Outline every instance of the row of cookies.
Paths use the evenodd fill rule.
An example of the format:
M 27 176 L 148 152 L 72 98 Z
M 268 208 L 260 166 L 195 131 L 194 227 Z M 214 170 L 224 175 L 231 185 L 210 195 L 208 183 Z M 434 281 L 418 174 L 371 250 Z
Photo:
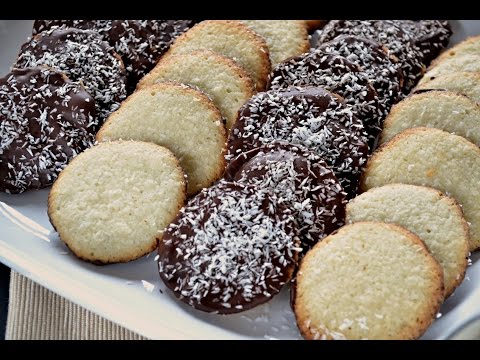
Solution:
M 225 173 L 225 179 L 190 200 L 167 230 L 159 244 L 159 262 L 160 276 L 179 299 L 201 310 L 228 313 L 243 311 L 268 300 L 279 291 L 282 285 L 292 277 L 296 257 L 326 235 L 342 225 L 345 199 L 341 184 L 355 193 L 355 182 L 367 157 L 367 145 L 362 133 L 363 123 L 354 115 L 376 114 L 378 109 L 374 104 L 376 93 L 367 75 L 359 66 L 340 56 L 319 52 L 308 54 L 311 66 L 303 66 L 307 71 L 312 67 L 324 72 L 315 74 L 303 74 L 301 70 L 293 69 L 304 81 L 316 86 L 291 88 L 291 84 L 254 95 L 240 110 L 230 134 L 227 159 L 231 161 Z M 258 202 L 245 196 L 250 190 L 231 193 L 228 188 L 253 186 L 259 195 L 266 191 L 270 203 L 277 197 L 284 206 L 283 215 L 292 215 L 299 239 L 296 244 L 286 235 L 284 221 L 278 220 L 279 237 L 274 243 L 270 238 L 272 230 L 256 233 L 260 229 L 247 227 L 243 221 L 252 219 L 248 209 L 258 207 Z M 399 74 L 387 52 L 369 40 L 355 39 L 354 44 L 361 44 L 361 51 L 369 47 L 381 52 L 380 62 L 390 73 Z M 328 82 L 331 88 L 342 89 L 353 106 L 346 105 L 341 97 L 318 87 Z M 329 174 L 326 179 L 314 171 L 308 176 L 308 170 L 322 158 L 326 161 L 320 174 Z M 398 89 L 400 75 L 383 74 L 379 69 L 376 74 L 396 80 Z M 274 70 L 269 78 L 271 82 L 284 80 Z M 273 215 L 282 205 L 268 205 Z M 257 235 L 263 235 L 255 241 L 257 249 L 249 241 Z M 286 78 L 294 72 L 288 67 L 284 72 Z M 439 268 L 434 259 L 428 258 L 428 262 Z M 255 212 L 259 222 L 265 217 Z M 270 252 L 262 251 L 270 242 Z M 444 286 L 442 281 L 437 287 L 437 293 Z M 291 60 L 277 66 L 284 68 Z M 283 252 L 290 247 L 289 257 Z M 340 46 L 352 44 L 344 40 Z M 321 84 L 312 82 L 316 77 Z M 303 169 L 297 164 L 304 161 Z M 371 65 L 375 60 L 368 59 Z M 326 166 L 332 166 L 333 172 Z
M 273 71 L 269 78 L 271 90 L 254 95 L 240 110 L 229 137 L 227 160 L 231 161 L 226 173 L 226 178 L 190 201 L 166 231 L 167 236 L 159 243 L 159 259 L 160 275 L 169 288 L 182 300 L 199 309 L 224 313 L 243 311 L 267 300 L 281 288 L 289 271 L 280 266 L 275 272 L 255 274 L 264 279 L 277 278 L 282 280 L 268 292 L 265 283 L 252 282 L 250 270 L 225 254 L 227 248 L 238 235 L 236 217 L 224 219 L 221 227 L 212 233 L 208 219 L 218 214 L 223 192 L 212 189 L 227 187 L 230 179 L 241 185 L 254 185 L 258 192 L 269 191 L 270 197 L 277 197 L 290 208 L 299 232 L 299 250 L 304 251 L 343 224 L 344 196 L 341 184 L 354 196 L 360 172 L 367 159 L 367 143 L 362 133 L 364 124 L 355 116 L 376 118 L 380 105 L 377 105 L 376 92 L 370 80 L 379 76 L 392 81 L 398 90 L 401 76 L 386 51 L 371 40 L 342 41 L 339 47 L 355 49 L 360 43 L 360 50 L 378 51 L 380 60 L 361 57 L 356 64 L 339 55 L 321 52 L 307 53 L 302 58 L 309 57 L 310 63 L 322 71 L 312 75 L 295 69 L 302 79 L 315 86 L 292 88 L 287 79 L 284 86 L 274 88 L 271 83 L 279 82 L 293 73 L 291 68 L 286 69 L 284 78 Z M 292 146 L 305 154 L 309 152 L 304 146 L 308 146 L 312 152 L 302 160 L 307 163 L 316 156 L 326 160 L 324 167 L 331 166 L 335 174 L 330 175 L 329 181 L 321 184 L 310 181 L 294 165 L 299 159 L 292 149 L 286 151 L 285 146 Z M 187 32 L 184 37 L 195 45 L 183 45 L 181 36 L 177 41 L 188 50 L 197 49 L 197 40 Z M 342 93 L 352 106 L 344 103 L 343 99 L 319 87 L 329 82 L 330 88 Z M 377 68 L 367 67 L 372 71 L 368 75 L 357 64 L 369 61 L 368 65 L 381 63 Z M 245 200 L 229 195 L 229 201 L 234 209 L 238 200 L 246 208 Z M 214 268 L 220 258 L 226 262 L 224 271 Z M 263 253 L 251 254 L 253 263 L 262 259 Z M 281 70 L 292 60 L 276 65 Z M 283 146 L 275 144 L 278 140 L 291 143 Z M 214 243 L 205 249 L 205 238 Z M 288 263 L 296 261 L 291 252 Z M 209 274 L 199 271 L 203 268 L 210 269 Z M 249 291 L 245 293 L 240 278 Z M 231 233 L 223 229 L 236 228 Z M 176 42 L 171 48 L 175 54 Z M 388 99 L 388 89 L 383 98 Z M 379 90 L 385 85 L 378 83 Z M 323 195 L 313 193 L 320 190 Z M 315 77 L 321 83 L 314 83 Z M 214 30 L 209 34 L 214 37 Z
M 160 232 L 170 223 L 187 197 L 195 195 L 200 189 L 208 187 L 222 176 L 225 166 L 224 157 L 228 126 L 241 106 L 265 80 L 270 68 L 269 50 L 264 39 L 248 28 L 255 25 L 267 33 L 280 23 L 274 22 L 265 27 L 250 21 L 248 26 L 238 21 L 204 21 L 194 26 L 177 39 L 151 72 L 139 82 L 137 88 L 108 119 L 95 136 L 99 144 L 77 157 L 63 172 L 52 188 L 49 199 L 49 216 L 61 239 L 82 259 L 98 263 L 129 261 L 147 253 L 156 245 L 156 237 L 162 238 Z M 136 175 L 143 163 L 127 165 L 125 161 L 108 161 L 108 151 L 113 158 L 123 151 L 144 147 L 143 142 L 167 148 L 172 156 L 165 156 L 145 170 L 145 179 L 141 182 Z M 150 193 L 142 190 L 150 178 L 150 172 L 157 172 L 157 185 L 162 184 L 165 188 L 154 197 L 164 196 L 162 205 L 155 208 L 137 199 Z M 301 33 L 300 40 L 307 41 L 307 31 L 304 21 L 285 21 L 285 27 Z M 279 45 L 276 56 L 282 56 L 282 51 L 293 51 L 281 44 L 280 37 L 273 32 L 269 39 Z M 82 191 L 71 191 L 77 182 L 92 185 L 92 180 L 97 186 L 81 185 Z M 158 173 L 158 168 L 167 157 L 166 168 Z M 155 152 L 141 160 L 153 161 Z M 174 184 L 165 174 L 180 180 Z M 97 169 L 96 173 L 84 171 L 90 167 Z M 132 239 L 132 231 L 143 235 Z M 110 219 L 111 214 L 122 215 L 117 219 Z M 121 221 L 122 226 L 113 226 L 114 221 Z M 130 195 L 133 178 L 135 191 Z M 139 216 L 147 216 L 139 224 Z M 112 184 L 112 180 L 116 175 L 118 180 Z M 303 52 L 306 48 L 302 47 L 297 52 Z M 145 244 L 140 247 L 136 242 Z
M 474 73 L 450 73 L 442 59 L 449 59 L 458 52 L 460 58 L 464 48 L 473 55 L 478 38 L 471 38 L 444 53 L 435 61 L 427 74 L 428 80 L 421 80 L 417 91 L 393 107 L 385 122 L 381 140 L 384 145 L 374 153 L 367 163 L 361 182 L 362 194 L 350 201 L 346 209 L 346 226 L 317 245 L 307 255 L 301 265 L 297 279 L 295 309 L 298 325 L 304 335 L 309 338 L 415 338 L 421 335 L 435 318 L 444 298 L 448 297 L 463 280 L 469 252 L 478 249 L 478 228 L 480 221 L 478 205 L 478 179 L 480 175 L 480 151 L 478 147 L 478 105 L 475 101 L 476 82 Z M 409 230 L 414 239 L 409 243 L 416 253 L 404 257 L 407 247 L 405 243 L 395 251 L 395 257 L 388 260 L 393 246 L 399 246 L 401 242 L 393 243 L 398 236 L 379 221 L 402 226 L 394 230 L 400 233 Z M 338 269 L 344 276 L 329 271 L 329 266 Z M 422 252 L 423 260 L 413 261 Z M 439 77 L 434 79 L 429 75 L 438 73 Z M 343 291 L 337 289 L 352 288 L 356 290 Z M 389 242 L 388 247 L 377 242 Z M 454 91 L 468 94 L 470 98 Z M 383 287 L 376 286 L 383 281 Z
M 173 39 L 190 26 L 192 22 L 187 20 L 143 21 L 133 20 L 123 21 L 117 20 L 101 21 L 55 20 L 55 21 L 35 21 L 33 32 L 34 36 L 23 45 L 10 73 L 0 80 L 3 86 L 0 101 L 6 105 L 1 117 L 0 190 L 12 193 L 18 193 L 30 189 L 38 189 L 51 185 L 59 173 L 74 156 L 92 145 L 95 141 L 95 135 L 108 116 L 118 108 L 127 95 L 128 88 L 135 87 L 137 78 L 152 68 L 160 55 L 167 50 Z M 78 97 L 83 97 L 85 101 L 79 102 Z

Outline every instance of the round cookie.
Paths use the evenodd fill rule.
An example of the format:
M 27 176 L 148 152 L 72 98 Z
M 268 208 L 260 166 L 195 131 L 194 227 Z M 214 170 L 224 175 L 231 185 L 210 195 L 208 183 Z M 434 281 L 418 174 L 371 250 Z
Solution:
M 404 86 L 403 90 L 405 94 L 409 93 L 423 74 L 425 69 L 423 62 L 423 53 L 415 44 L 412 35 L 403 30 L 396 21 L 388 20 L 332 20 L 324 27 L 318 40 L 320 44 L 331 40 L 340 35 L 349 35 L 360 36 L 374 40 L 387 47 L 391 54 L 398 58 L 398 65 L 402 70 L 404 81 Z
M 136 91 L 126 100 L 116 112 L 112 114 L 97 134 L 97 138 L 99 142 L 123 139 L 151 142 L 166 147 L 174 153 L 187 176 L 187 194 L 191 195 L 212 184 L 222 175 L 225 167 L 224 155 L 227 137 L 223 119 L 219 111 L 208 97 L 201 92 L 184 85 L 171 83 L 160 83 Z
M 350 105 L 354 113 L 363 123 L 368 134 L 370 149 L 373 149 L 381 127 L 382 122 L 387 113 L 387 109 L 378 100 L 377 95 L 369 79 L 369 75 L 352 62 L 341 56 L 334 54 L 328 54 L 317 50 L 292 58 L 276 66 L 270 74 L 268 88 L 272 90 L 284 89 L 293 86 L 320 86 L 343 97 L 346 104 Z
M 52 69 L 44 67 L 22 69 L 14 69 L 0 80 L 0 190 L 9 193 L 19 193 L 29 189 L 40 189 L 51 185 L 61 171 L 72 158 L 93 144 L 95 138 L 88 129 L 93 120 L 95 112 L 94 100 L 82 86 L 67 79 L 65 75 Z
M 160 82 L 169 80 L 195 86 L 210 96 L 215 104 L 223 114 L 227 121 L 226 125 L 229 130 L 236 120 L 239 108 L 254 94 L 254 83 L 244 69 L 238 65 L 231 59 L 211 51 L 207 50 L 199 50 L 188 53 L 175 55 L 162 58 L 153 70 L 148 73 L 138 84 L 137 89 L 141 89 L 147 86 Z
M 260 93 L 251 98 L 239 111 L 239 117 L 230 133 L 227 147 L 229 160 L 238 155 L 254 148 L 277 140 L 281 140 L 306 147 L 324 159 L 327 164 L 331 167 L 338 179 L 349 196 L 355 196 L 359 176 L 366 161 L 368 150 L 362 124 L 338 98 L 321 88 L 292 88 L 285 90 Z
M 264 39 L 253 31 L 247 26 L 239 21 L 229 20 L 207 20 L 197 24 L 178 38 L 170 48 L 166 55 L 167 56 L 183 53 L 188 53 L 195 50 L 210 50 L 233 59 L 244 68 L 254 81 L 257 91 L 261 91 L 265 89 L 267 77 L 271 69 L 268 47 Z
M 441 61 L 447 58 L 459 56 L 470 55 L 480 55 L 480 35 L 469 37 L 468 38 L 459 43 L 442 53 L 435 61 Z
M 414 90 L 415 92 L 425 90 L 446 90 L 456 92 L 465 95 L 475 102 L 480 103 L 480 72 L 468 72 L 458 71 L 439 76 L 432 80 L 418 85 Z
M 268 45 L 272 67 L 288 58 L 302 54 L 309 51 L 310 47 L 306 22 L 302 20 L 240 20 L 259 35 L 263 37 Z
M 108 41 L 122 58 L 125 64 L 128 78 L 128 87 L 130 91 L 134 90 L 137 82 L 155 66 L 159 58 L 165 53 L 176 38 L 193 25 L 193 20 L 35 20 L 33 34 L 49 29 L 53 26 L 62 25 L 87 30 L 93 30 L 100 34 L 104 40 Z
M 159 257 L 158 261 L 160 277 L 177 298 L 202 311 L 229 314 L 245 311 L 270 300 L 292 278 L 300 248 L 294 225 L 294 220 L 289 210 L 277 201 L 272 193 L 259 190 L 253 187 L 222 181 L 205 190 L 190 200 L 177 217 L 166 229 L 158 247 Z
M 345 194 L 340 184 L 332 171 L 318 155 L 302 147 L 282 142 L 274 142 L 254 149 L 241 154 L 231 161 L 225 172 L 225 180 L 251 185 L 258 189 L 265 189 L 274 193 L 292 212 L 295 218 L 301 241 L 305 252 L 317 242 L 344 224 L 345 208 Z
M 420 20 L 416 21 L 408 20 L 397 20 L 400 27 L 411 35 L 415 44 L 423 53 L 423 63 L 427 65 L 440 54 L 441 51 L 448 46 L 449 41 L 452 34 L 451 26 L 447 20 Z
M 441 267 L 416 235 L 397 225 L 371 222 L 359 222 L 342 228 L 319 243 L 304 257 L 297 272 L 294 308 L 297 324 L 303 336 L 307 339 L 348 339 L 352 340 L 369 339 L 385 340 L 402 339 L 415 339 L 421 336 L 434 320 L 443 300 L 443 273 Z
M 363 191 L 390 183 L 401 183 L 432 187 L 441 191 L 457 200 L 462 207 L 465 218 L 469 224 L 470 243 L 469 247 L 471 251 L 480 248 L 480 186 L 478 180 L 480 176 L 480 149 L 465 138 L 432 128 L 416 128 L 405 130 L 375 152 L 368 161 L 362 176 L 361 187 Z
M 98 264 L 125 262 L 139 258 L 155 249 L 158 235 L 175 217 L 185 201 L 185 186 L 184 175 L 175 157 L 168 149 L 151 143 L 131 141 L 120 141 L 102 143 L 87 150 L 78 156 L 66 167 L 52 187 L 48 201 L 48 213 L 50 220 L 60 237 L 76 256 L 83 260 Z
M 91 31 L 81 30 L 70 28 L 53 28 L 37 35 L 23 45 L 18 58 L 14 66 L 21 68 L 42 65 L 48 66 L 62 71 L 73 81 L 81 81 L 85 87 L 95 99 L 96 111 L 95 120 L 92 124 L 92 132 L 97 131 L 111 112 L 115 111 L 126 96 L 126 77 L 123 62 L 110 46 L 97 34 Z
M 437 91 L 433 90 L 411 95 L 392 107 L 392 110 L 385 121 L 383 130 L 380 139 L 380 143 L 384 143 L 390 140 L 396 135 L 409 128 L 422 127 L 435 128 L 439 129 L 462 136 L 478 146 L 480 146 L 480 105 L 474 102 L 464 95 L 448 91 Z
M 442 267 L 444 272 L 445 292 L 446 297 L 452 294 L 456 287 L 460 285 L 464 277 L 468 258 L 468 225 L 463 216 L 462 210 L 455 200 L 434 189 L 420 186 L 401 184 L 393 184 L 371 189 L 352 200 L 347 204 L 347 223 L 352 223 L 364 221 L 374 221 L 392 223 L 402 226 L 419 236 Z
M 357 36 L 341 35 L 334 39 L 322 44 L 318 46 L 317 50 L 329 53 L 334 53 L 342 56 L 361 68 L 368 74 L 369 79 L 377 93 L 380 100 L 384 105 L 387 110 L 397 101 L 400 95 L 403 84 L 403 76 L 394 59 L 388 55 L 388 49 L 378 43 L 378 42 Z
M 421 86 L 440 76 L 451 73 L 460 71 L 465 72 L 469 72 L 480 73 L 480 53 L 477 54 L 460 54 L 456 56 L 446 57 L 441 57 L 434 61 L 429 69 L 419 83 Z

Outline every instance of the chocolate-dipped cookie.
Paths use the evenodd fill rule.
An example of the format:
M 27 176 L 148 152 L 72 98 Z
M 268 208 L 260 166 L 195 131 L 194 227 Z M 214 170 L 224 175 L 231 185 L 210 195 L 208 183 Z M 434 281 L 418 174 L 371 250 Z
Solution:
M 415 45 L 422 51 L 424 59 L 423 62 L 427 67 L 431 61 L 437 57 L 443 49 L 447 47 L 452 33 L 451 26 L 447 20 L 420 20 L 416 21 L 410 20 L 400 20 L 399 22 L 402 29 L 410 34 L 414 40 Z
M 360 36 L 374 40 L 387 47 L 391 54 L 398 58 L 398 65 L 401 69 L 404 77 L 403 92 L 407 95 L 422 76 L 425 70 L 423 53 L 415 44 L 415 40 L 409 32 L 402 29 L 399 22 L 389 20 L 332 20 L 322 30 L 321 34 L 318 39 L 318 43 L 323 43 L 331 40 L 340 35 L 349 35 Z
M 177 298 L 199 310 L 224 314 L 236 313 L 250 309 L 271 299 L 291 278 L 295 269 L 300 248 L 293 217 L 288 209 L 278 202 L 272 193 L 252 187 L 228 182 L 222 180 L 214 186 L 203 190 L 200 194 L 190 200 L 164 232 L 158 248 L 158 261 L 160 277 Z
M 33 34 L 37 33 L 48 29 L 56 25 L 61 25 L 83 29 L 93 30 L 99 33 L 103 39 L 109 42 L 124 61 L 128 77 L 128 87 L 130 92 L 135 89 L 137 82 L 155 66 L 159 59 L 166 51 L 177 37 L 193 25 L 195 21 L 189 20 L 37 20 L 34 24 Z
M 324 89 L 316 87 L 296 88 L 259 93 L 253 97 L 240 109 L 238 119 L 231 131 L 227 146 L 229 160 L 238 155 L 261 145 L 270 143 L 276 140 L 281 140 L 304 146 L 323 158 L 332 169 L 346 192 L 351 196 L 355 195 L 359 176 L 367 158 L 368 149 L 362 123 L 353 114 L 350 107 L 346 106 L 340 99 Z
M 303 147 L 283 142 L 274 142 L 241 154 L 231 161 L 225 172 L 225 179 L 231 181 L 252 185 L 257 189 L 265 189 L 274 193 L 292 212 L 295 217 L 303 247 L 305 252 L 318 242 L 344 224 L 346 194 L 332 171 L 319 156 Z
M 366 72 L 362 71 L 360 67 L 343 57 L 336 54 L 330 54 L 315 50 L 300 56 L 291 58 L 277 65 L 272 71 L 269 77 L 269 89 L 274 90 L 283 89 L 293 86 L 320 86 L 343 97 L 347 105 L 351 106 L 354 113 L 363 123 L 369 137 L 369 144 L 372 151 L 376 140 L 381 130 L 381 124 L 387 112 L 385 107 L 380 102 Z
M 384 105 L 388 110 L 399 98 L 403 84 L 403 78 L 402 73 L 396 64 L 397 60 L 388 55 L 388 50 L 384 46 L 377 42 L 363 37 L 346 35 L 342 35 L 325 43 L 318 45 L 318 50 L 328 53 L 334 53 L 342 56 L 361 68 L 368 75 L 370 80 L 378 95 L 379 99 Z
M 23 69 L 14 69 L 0 80 L 0 191 L 11 193 L 19 193 L 29 189 L 40 189 L 52 184 L 60 172 L 75 155 L 92 145 L 94 138 L 88 128 L 93 121 L 95 109 L 94 100 L 82 86 L 67 79 L 64 74 L 46 67 L 36 67 Z
M 110 114 L 118 108 L 120 104 L 126 97 L 126 75 L 122 60 L 109 44 L 103 40 L 99 35 L 92 31 L 81 30 L 73 28 L 54 28 L 37 35 L 22 46 L 19 56 L 14 66 L 20 68 L 43 65 L 57 69 L 63 72 L 73 81 L 81 81 L 94 98 L 96 107 L 96 117 L 92 125 L 92 131 L 96 132 Z

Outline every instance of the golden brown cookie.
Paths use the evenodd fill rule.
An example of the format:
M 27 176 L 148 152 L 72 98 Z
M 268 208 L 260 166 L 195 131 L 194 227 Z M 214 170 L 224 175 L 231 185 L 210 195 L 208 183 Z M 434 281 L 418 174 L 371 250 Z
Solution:
M 268 47 L 264 39 L 253 31 L 247 26 L 239 21 L 229 20 L 207 20 L 199 23 L 179 37 L 170 48 L 166 55 L 167 56 L 190 52 L 194 50 L 207 49 L 231 58 L 240 64 L 247 71 L 254 81 L 259 92 L 265 89 L 267 78 L 271 68 Z
M 66 167 L 52 187 L 48 201 L 48 213 L 50 220 L 60 237 L 76 256 L 84 260 L 98 264 L 126 262 L 136 259 L 154 250 L 156 246 L 156 238 L 161 236 L 163 230 L 173 219 L 185 202 L 185 185 L 184 174 L 176 158 L 168 149 L 151 143 L 132 141 L 118 141 L 102 143 L 89 149 L 78 156 Z
M 187 176 L 187 193 L 191 195 L 212 184 L 222 175 L 225 165 L 224 154 L 226 146 L 227 135 L 220 112 L 208 97 L 201 92 L 185 85 L 170 83 L 160 83 L 136 91 L 127 99 L 115 113 L 111 115 L 97 135 L 98 142 L 117 140 L 133 140 L 150 142 L 166 147 L 174 153 Z
M 294 301 L 294 309 L 298 326 L 303 336 L 308 339 L 414 339 L 421 336 L 435 318 L 443 299 L 443 276 L 442 269 L 417 236 L 398 225 L 370 222 L 359 222 L 342 228 L 319 243 L 305 256 L 298 271 Z
M 390 184 L 380 187 L 374 188 L 356 197 L 347 204 L 347 223 L 352 223 L 364 221 L 374 221 L 392 223 L 402 226 L 419 236 L 442 267 L 444 272 L 445 288 L 445 293 L 448 297 L 463 280 L 467 264 L 468 252 L 468 225 L 463 216 L 462 210 L 455 200 L 432 188 L 403 184 Z
M 363 173 L 360 186 L 363 191 L 390 183 L 402 183 L 432 187 L 437 189 L 456 199 L 461 206 L 465 217 L 470 226 L 470 251 L 480 248 L 480 182 L 480 148 L 463 137 L 432 128 L 415 128 L 405 130 L 375 152 L 367 163 Z
M 246 71 L 231 59 L 211 51 L 207 50 L 199 50 L 188 53 L 175 55 L 162 58 L 153 70 L 144 77 L 139 83 L 137 88 L 141 89 L 145 87 L 160 82 L 167 81 L 174 81 L 195 86 L 209 96 L 220 110 L 227 121 L 227 128 L 230 129 L 236 119 L 238 110 L 254 93 L 254 83 Z

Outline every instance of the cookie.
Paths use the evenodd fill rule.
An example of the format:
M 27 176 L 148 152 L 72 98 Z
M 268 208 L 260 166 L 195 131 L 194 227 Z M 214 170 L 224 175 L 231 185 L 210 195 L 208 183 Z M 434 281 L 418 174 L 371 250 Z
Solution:
M 130 141 L 102 143 L 87 150 L 75 158 L 65 169 L 53 185 L 48 201 L 48 215 L 60 238 L 80 259 L 97 264 L 105 264 L 132 261 L 150 252 L 156 248 L 156 239 L 177 214 L 185 200 L 185 186 L 184 175 L 175 157 L 168 149 L 150 143 Z
M 294 220 L 289 210 L 277 201 L 273 194 L 240 184 L 230 183 L 222 180 L 190 200 L 177 217 L 166 229 L 158 247 L 159 256 L 158 261 L 160 277 L 177 298 L 202 311 L 229 314 L 245 311 L 268 301 L 279 292 L 283 285 L 290 281 L 294 271 L 300 249 L 294 226 Z
M 271 68 L 268 47 L 264 39 L 251 30 L 250 28 L 239 21 L 229 20 L 207 20 L 197 24 L 178 38 L 170 48 L 165 56 L 175 55 L 203 49 L 210 50 L 231 58 L 244 68 L 254 81 L 257 91 L 261 91 L 265 89 L 266 81 Z
M 465 96 L 460 94 L 448 91 L 443 91 L 433 90 L 417 94 L 412 95 L 395 105 L 384 123 L 384 129 L 380 138 L 380 143 L 384 143 L 390 140 L 396 135 L 409 128 L 421 127 L 436 128 L 462 136 L 478 146 L 480 146 L 480 105 L 474 102 Z
M 229 130 L 236 119 L 239 108 L 254 94 L 254 83 L 244 69 L 238 65 L 231 59 L 208 50 L 199 50 L 188 53 L 175 55 L 161 59 L 154 69 L 143 78 L 139 83 L 137 88 L 141 89 L 147 86 L 160 82 L 169 80 L 192 85 L 203 91 L 209 96 L 220 110 L 227 121 L 226 125 Z
M 123 139 L 151 142 L 165 147 L 171 150 L 178 159 L 181 166 L 187 176 L 187 194 L 191 195 L 212 184 L 221 176 L 225 167 L 224 155 L 227 135 L 220 112 L 206 95 L 196 90 L 183 85 L 171 83 L 160 83 L 137 91 L 126 100 L 116 112 L 112 114 L 96 136 L 99 142 Z
M 400 27 L 411 35 L 416 46 L 422 51 L 423 57 L 423 63 L 427 65 L 440 54 L 441 51 L 448 46 L 449 41 L 452 34 L 451 26 L 447 20 L 419 20 L 415 21 L 409 20 L 397 20 Z
M 9 193 L 19 193 L 29 189 L 40 189 L 51 185 L 61 171 L 72 158 L 93 144 L 94 140 L 90 127 L 94 121 L 95 109 L 94 100 L 82 86 L 69 80 L 64 74 L 50 68 L 42 67 L 14 69 L 0 80 L 0 190 Z
M 176 38 L 194 24 L 193 20 L 35 20 L 33 34 L 49 29 L 53 26 L 65 26 L 94 31 L 101 35 L 104 40 L 108 41 L 122 58 L 125 64 L 128 78 L 128 87 L 130 91 L 134 90 L 138 81 L 155 66 L 159 58 L 165 53 Z
M 398 67 L 394 58 L 388 55 L 388 50 L 378 42 L 357 36 L 341 35 L 334 39 L 322 44 L 318 46 L 318 50 L 328 53 L 334 53 L 342 56 L 352 62 L 366 72 L 380 100 L 384 105 L 387 110 L 399 99 L 403 85 L 403 78 L 402 73 Z
M 290 57 L 297 56 L 309 51 L 310 47 L 307 28 L 305 21 L 299 20 L 240 20 L 265 40 L 269 49 L 270 59 L 273 66 Z
M 364 37 L 378 42 L 388 48 L 389 52 L 399 60 L 398 65 L 401 69 L 404 80 L 404 86 L 403 91 L 406 95 L 414 87 L 425 71 L 425 67 L 423 63 L 424 57 L 422 51 L 415 44 L 415 40 L 412 36 L 402 28 L 398 22 L 390 20 L 332 20 L 324 27 L 318 40 L 320 44 L 331 40 L 340 35 L 351 35 Z
M 341 56 L 334 54 L 330 54 L 315 50 L 298 57 L 292 58 L 274 67 L 269 77 L 268 88 L 272 90 L 284 89 L 293 86 L 320 86 L 343 97 L 346 104 L 350 105 L 354 113 L 363 123 L 369 138 L 370 150 L 374 148 L 377 137 L 381 130 L 381 124 L 388 110 L 378 100 L 376 92 L 369 79 L 369 75 L 352 62 Z
M 371 189 L 352 200 L 347 205 L 347 223 L 354 223 L 364 221 L 372 221 L 392 223 L 402 226 L 417 235 L 424 243 L 442 267 L 444 275 L 445 293 L 447 298 L 463 280 L 467 264 L 468 255 L 468 225 L 463 216 L 462 210 L 455 200 L 434 189 L 420 186 L 401 184 L 392 184 Z
M 466 72 L 472 72 L 476 73 L 480 72 L 480 53 L 478 54 L 461 54 L 454 56 L 449 57 L 439 58 L 433 62 L 431 66 L 422 79 L 420 80 L 419 85 L 422 86 L 440 76 L 459 71 Z
M 277 140 L 281 140 L 306 147 L 324 159 L 331 168 L 347 193 L 351 196 L 355 195 L 359 176 L 366 161 L 368 150 L 362 124 L 352 113 L 351 109 L 343 104 L 341 100 L 322 88 L 309 87 L 311 88 L 292 88 L 285 90 L 259 93 L 250 99 L 240 110 L 238 119 L 230 133 L 227 147 L 229 160 L 236 156 L 254 148 Z
M 95 99 L 96 115 L 92 129 L 97 131 L 109 115 L 118 108 L 120 104 L 126 97 L 126 75 L 122 60 L 114 50 L 97 34 L 91 31 L 81 30 L 70 28 L 53 28 L 36 35 L 22 46 L 17 60 L 14 66 L 20 68 L 43 65 L 51 67 L 63 72 L 73 81 L 81 81 L 85 87 Z
M 386 340 L 401 339 L 415 339 L 421 336 L 434 320 L 443 300 L 443 273 L 441 267 L 416 235 L 397 225 L 371 222 L 359 222 L 342 228 L 319 243 L 304 257 L 297 274 L 294 307 L 297 324 L 303 336 L 307 339 L 349 339 L 353 340 L 368 339 Z
M 437 61 L 441 61 L 448 58 L 466 55 L 480 55 L 480 35 L 469 37 L 442 53 L 437 59 Z
M 300 238 L 305 252 L 317 242 L 344 224 L 345 208 L 345 194 L 339 182 L 332 171 L 318 155 L 300 146 L 281 142 L 274 142 L 241 154 L 231 161 L 225 172 L 226 180 L 254 186 L 257 189 L 265 189 L 274 193 L 292 212 L 296 220 L 296 225 L 300 232 Z
M 375 152 L 369 160 L 362 176 L 361 187 L 363 191 L 390 183 L 401 183 L 432 187 L 456 199 L 461 206 L 465 217 L 470 226 L 469 232 L 470 238 L 469 249 L 472 251 L 480 247 L 480 188 L 478 180 L 480 176 L 480 149 L 463 137 L 432 128 L 416 128 L 405 130 Z
M 480 103 L 480 72 L 468 72 L 458 71 L 439 76 L 434 79 L 418 85 L 413 91 L 434 90 L 446 90 L 456 92 L 465 95 L 475 102 Z

